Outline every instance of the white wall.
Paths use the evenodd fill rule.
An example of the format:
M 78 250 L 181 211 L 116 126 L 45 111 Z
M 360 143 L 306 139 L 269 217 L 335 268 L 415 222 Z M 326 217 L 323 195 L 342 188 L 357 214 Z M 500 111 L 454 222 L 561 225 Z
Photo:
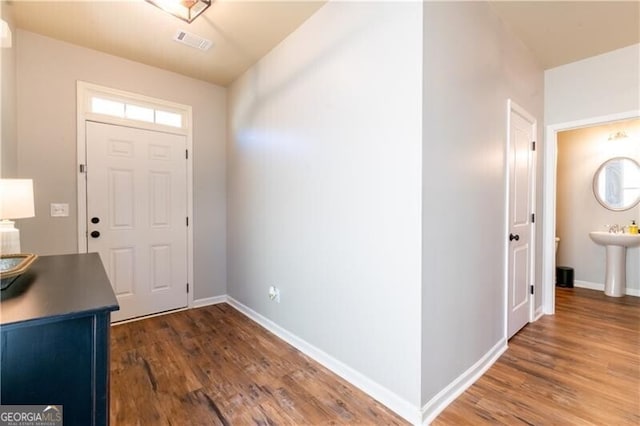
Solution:
M 196 299 L 226 294 L 225 144 L 226 132 L 226 89 L 169 72 L 19 30 L 17 34 L 17 73 L 18 171 L 21 176 L 33 178 L 36 203 L 36 218 L 20 220 L 22 249 L 43 255 L 77 252 L 76 151 L 76 81 L 80 80 L 193 106 L 193 135 L 194 245 L 194 295 Z M 67 218 L 52 218 L 48 215 L 50 202 L 69 203 L 71 215 Z
M 0 166 L 0 174 L 3 178 L 10 177 L 17 177 L 17 134 L 16 111 L 16 48 L 14 46 L 10 47 L 0 48 L 0 80 L 1 84 L 0 91 L 0 115 L 1 119 L 0 126 L 0 155 L 1 159 Z M 14 35 L 15 29 L 13 23 L 13 15 L 11 6 L 3 0 L 0 4 L 0 16 L 8 25 Z
M 637 44 L 545 71 L 545 124 L 549 125 L 625 112 L 640 109 L 640 44 Z
M 603 162 L 611 158 L 621 156 L 633 158 L 640 163 L 640 120 L 636 119 L 558 133 L 558 150 L 556 220 L 557 235 L 560 239 L 557 265 L 574 267 L 576 285 L 585 285 L 598 284 L 604 288 L 605 274 L 605 248 L 594 243 L 589 237 L 588 232 L 596 230 L 604 230 L 604 224 L 616 224 L 629 225 L 633 219 L 640 224 L 640 206 L 621 212 L 607 210 L 597 202 L 592 189 L 593 176 Z M 640 248 L 630 248 L 627 252 L 627 290 L 631 290 L 634 294 L 640 295 Z M 608 140 L 609 135 L 623 129 L 629 138 L 613 141 Z
M 434 397 L 486 354 L 505 337 L 505 201 L 505 183 L 507 98 L 511 98 L 541 122 L 543 113 L 543 72 L 524 45 L 507 32 L 486 2 L 425 2 L 424 7 L 423 159 L 422 348 L 422 404 L 432 403 Z
M 418 410 L 420 387 L 421 103 L 422 57 L 421 2 L 379 3 L 329 2 L 232 85 L 229 95 L 228 196 L 228 289 L 230 296 L 392 392 Z M 266 291 L 271 284 L 281 289 L 281 304 L 270 303 Z

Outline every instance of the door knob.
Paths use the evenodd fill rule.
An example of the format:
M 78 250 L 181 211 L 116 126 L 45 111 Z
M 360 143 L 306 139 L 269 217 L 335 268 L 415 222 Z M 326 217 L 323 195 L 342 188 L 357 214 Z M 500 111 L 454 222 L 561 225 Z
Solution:
M 90 234 L 92 238 L 98 238 L 100 236 L 100 232 L 98 231 L 92 231 Z
M 520 237 L 519 236 L 518 234 L 510 234 L 509 239 L 511 241 L 516 240 L 514 241 L 518 241 Z
M 100 219 L 98 217 L 94 217 L 92 218 L 91 219 L 91 223 L 96 224 L 100 222 Z

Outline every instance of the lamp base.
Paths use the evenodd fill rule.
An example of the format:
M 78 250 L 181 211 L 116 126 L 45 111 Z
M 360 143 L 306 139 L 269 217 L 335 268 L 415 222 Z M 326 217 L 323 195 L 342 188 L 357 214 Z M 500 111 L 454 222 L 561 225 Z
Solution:
M 20 243 L 19 230 L 14 227 L 15 222 L 7 220 L 2 220 L 0 223 L 0 254 L 19 254 L 21 249 L 20 248 Z

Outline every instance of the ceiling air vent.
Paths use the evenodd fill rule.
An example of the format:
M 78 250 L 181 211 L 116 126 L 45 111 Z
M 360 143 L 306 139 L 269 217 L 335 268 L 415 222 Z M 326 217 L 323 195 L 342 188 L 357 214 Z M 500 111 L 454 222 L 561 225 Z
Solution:
M 212 46 L 213 42 L 197 35 L 182 30 L 178 30 L 175 36 L 174 35 L 174 40 L 178 42 L 197 49 L 205 51 L 207 50 Z

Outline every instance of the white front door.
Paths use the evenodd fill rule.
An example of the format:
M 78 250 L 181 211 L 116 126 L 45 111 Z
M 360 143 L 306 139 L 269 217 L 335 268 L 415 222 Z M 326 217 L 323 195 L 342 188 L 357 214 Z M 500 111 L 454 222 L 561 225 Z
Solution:
M 186 140 L 185 136 L 86 121 L 87 187 L 87 252 L 99 252 L 120 306 L 120 310 L 112 313 L 112 320 L 117 321 L 151 314 L 187 306 L 187 179 Z
M 532 226 L 533 202 L 533 193 L 535 172 L 534 153 L 533 148 L 536 132 L 536 120 L 516 105 L 510 102 L 509 115 L 509 140 L 508 163 L 509 169 L 508 236 L 508 282 L 507 321 L 508 339 L 529 322 L 531 318 L 531 296 L 533 269 Z

